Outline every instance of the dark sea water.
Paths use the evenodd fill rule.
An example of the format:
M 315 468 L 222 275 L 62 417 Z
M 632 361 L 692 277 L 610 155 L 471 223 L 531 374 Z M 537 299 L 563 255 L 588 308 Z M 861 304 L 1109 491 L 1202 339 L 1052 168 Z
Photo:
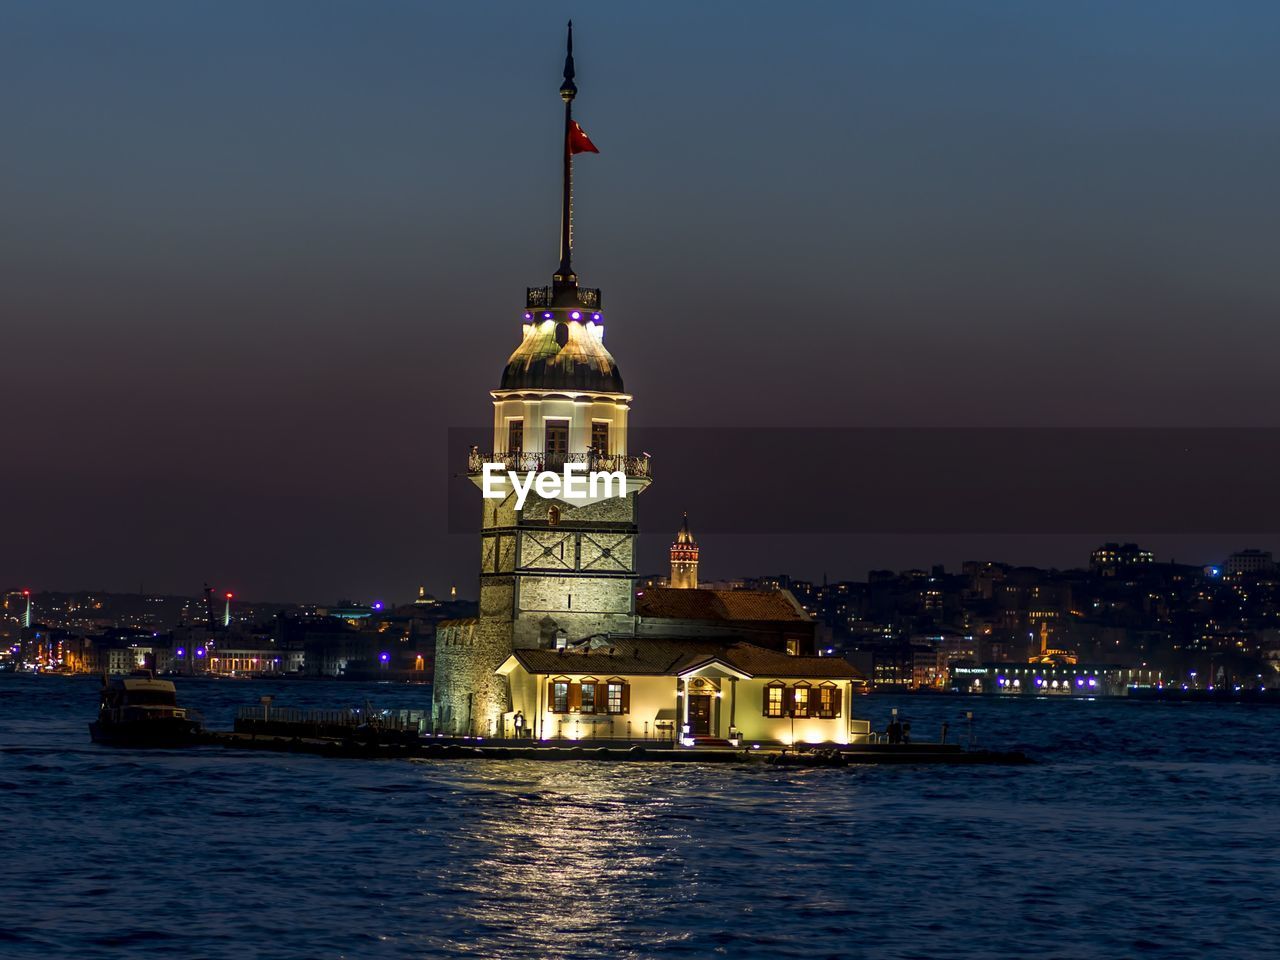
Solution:
M 0 958 L 277 958 L 556 957 L 1259 957 L 1280 955 L 1280 708 L 1143 704 L 1115 701 L 868 697 L 855 709 L 882 727 L 894 705 L 911 717 L 915 739 L 933 738 L 943 718 L 961 735 L 963 710 L 974 709 L 979 745 L 1024 748 L 1041 762 L 1031 767 L 786 770 L 764 766 L 344 760 L 223 750 L 133 751 L 91 746 L 86 727 L 96 708 L 96 680 L 0 675 L 0 818 L 4 839 L 0 895 Z M 272 692 L 278 705 L 428 707 L 429 688 L 374 684 L 186 681 L 179 696 L 216 727 L 229 727 L 235 707 Z

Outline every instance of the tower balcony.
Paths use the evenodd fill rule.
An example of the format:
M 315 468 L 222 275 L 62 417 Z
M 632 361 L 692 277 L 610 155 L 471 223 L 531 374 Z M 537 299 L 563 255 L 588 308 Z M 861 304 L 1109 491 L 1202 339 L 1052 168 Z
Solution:
M 562 301 L 567 295 L 572 303 L 575 297 L 577 306 L 590 310 L 600 310 L 602 303 L 601 289 L 597 288 L 567 287 L 559 290 L 555 287 L 547 286 L 543 287 L 527 288 L 526 308 L 544 308 L 567 305 Z
M 649 456 L 604 455 L 592 452 L 547 455 L 540 452 L 502 453 L 486 453 L 473 446 L 468 457 L 468 473 L 473 477 L 481 476 L 485 463 L 501 463 L 505 470 L 521 473 L 549 471 L 560 472 L 566 463 L 580 463 L 585 465 L 588 472 L 621 472 L 630 480 L 652 481 L 652 462 Z

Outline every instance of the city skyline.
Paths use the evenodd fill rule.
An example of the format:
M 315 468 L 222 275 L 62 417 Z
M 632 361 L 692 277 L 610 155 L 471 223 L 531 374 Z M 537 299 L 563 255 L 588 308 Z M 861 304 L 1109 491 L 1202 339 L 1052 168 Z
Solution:
M 518 4 L 477 12 L 388 3 L 371 13 L 288 4 L 177 8 L 141 3 L 109 11 L 71 3 L 0 12 L 0 43 L 16 79 L 8 100 L 12 229 L 0 241 L 13 275 L 0 296 L 13 363 L 0 386 L 25 469 L 8 470 L 7 544 L 0 579 L 24 584 L 191 590 L 204 581 L 232 582 L 249 595 L 309 598 L 472 581 L 474 538 L 448 535 L 423 505 L 443 497 L 446 430 L 484 418 L 493 351 L 521 306 L 521 285 L 541 282 L 555 262 L 556 124 L 545 117 L 543 76 L 556 76 L 560 12 Z M 580 17 L 581 118 L 603 153 L 580 169 L 577 262 L 587 281 L 610 290 L 611 331 L 644 427 L 928 425 L 1268 425 L 1274 421 L 1267 366 L 1278 294 L 1266 257 L 1267 185 L 1276 157 L 1269 48 L 1280 21 L 1268 7 L 1124 9 L 1098 4 L 1057 11 L 986 3 L 959 10 L 818 7 L 785 19 L 763 5 Z M 1105 530 L 1070 536 L 911 534 L 701 537 L 709 580 L 778 567 L 809 577 L 991 557 L 1063 566 L 1103 539 L 1142 539 L 1167 558 L 1208 563 L 1244 546 L 1275 547 L 1268 536 L 1147 535 Z M 641 502 L 640 568 L 656 569 L 683 508 L 698 522 L 700 494 L 655 450 L 671 506 Z

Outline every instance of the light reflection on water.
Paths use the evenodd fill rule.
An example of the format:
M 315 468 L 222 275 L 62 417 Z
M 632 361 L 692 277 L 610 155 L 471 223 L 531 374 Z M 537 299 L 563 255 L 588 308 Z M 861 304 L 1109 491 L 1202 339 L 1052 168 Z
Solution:
M 1274 947 L 1280 882 L 1274 862 L 1280 766 L 1273 740 L 1280 710 L 1103 702 L 870 699 L 858 703 L 880 723 L 894 705 L 910 713 L 920 733 L 968 708 L 977 710 L 984 743 L 1025 746 L 1044 762 L 1029 768 L 786 770 L 772 768 L 575 762 L 367 762 L 214 750 L 140 753 L 91 747 L 83 725 L 94 705 L 92 682 L 0 677 L 0 814 L 10 840 L 0 930 L 0 956 L 233 958 L 542 957 L 969 957 L 1030 953 L 1073 957 L 1257 955 Z M 280 704 L 338 706 L 372 696 L 390 706 L 416 706 L 424 690 L 332 684 L 211 684 L 185 686 L 183 698 L 223 725 L 235 706 L 272 691 Z

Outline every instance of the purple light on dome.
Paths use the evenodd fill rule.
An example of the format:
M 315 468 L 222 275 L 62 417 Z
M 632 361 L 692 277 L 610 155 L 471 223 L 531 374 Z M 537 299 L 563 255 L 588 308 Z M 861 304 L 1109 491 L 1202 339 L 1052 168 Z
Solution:
M 581 317 L 580 312 L 574 310 L 571 314 L 571 318 L 575 320 L 580 320 Z
M 554 315 L 550 312 L 544 312 L 543 317 L 545 319 L 552 319 Z
M 389 661 L 389 655 L 386 651 L 380 654 L 380 660 L 385 663 Z
M 524 319 L 528 320 L 532 319 L 532 315 L 529 311 L 524 314 Z
M 198 657 L 204 657 L 206 652 L 205 648 L 203 647 L 197 649 L 196 653 Z
M 373 604 L 373 610 L 381 610 L 383 606 L 382 602 L 378 601 Z
M 178 648 L 176 651 L 176 656 L 181 657 L 185 656 L 185 652 L 184 648 Z
M 593 320 L 599 321 L 601 318 L 601 314 L 599 313 L 594 313 L 592 317 Z

